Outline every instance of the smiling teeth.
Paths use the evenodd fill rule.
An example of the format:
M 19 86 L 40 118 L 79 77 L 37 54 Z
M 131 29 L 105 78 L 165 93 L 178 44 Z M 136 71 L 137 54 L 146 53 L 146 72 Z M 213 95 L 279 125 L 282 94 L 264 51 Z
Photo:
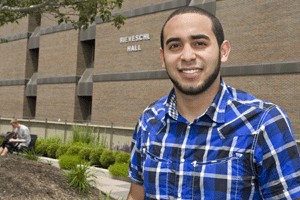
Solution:
M 196 73 L 200 71 L 198 69 L 194 69 L 192 70 L 182 70 L 182 72 L 187 73 Z

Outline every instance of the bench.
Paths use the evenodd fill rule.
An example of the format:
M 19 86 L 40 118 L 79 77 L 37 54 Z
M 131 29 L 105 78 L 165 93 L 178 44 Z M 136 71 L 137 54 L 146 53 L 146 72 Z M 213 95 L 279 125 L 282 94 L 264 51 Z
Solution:
M 34 152 L 35 150 L 35 144 L 38 136 L 34 134 L 30 134 L 31 138 L 31 140 L 28 146 L 29 147 L 22 147 L 21 149 L 17 148 L 20 143 L 19 143 L 16 145 L 14 150 L 12 151 L 20 152 L 25 151 L 29 151 Z

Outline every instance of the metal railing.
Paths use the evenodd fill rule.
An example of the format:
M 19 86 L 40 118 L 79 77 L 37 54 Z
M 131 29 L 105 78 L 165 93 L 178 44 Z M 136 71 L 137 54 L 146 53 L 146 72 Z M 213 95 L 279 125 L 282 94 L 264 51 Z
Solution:
M 113 125 L 113 123 L 109 126 L 105 126 L 97 125 L 89 123 L 75 123 L 66 121 L 50 121 L 46 119 L 45 120 L 19 119 L 18 120 L 20 123 L 25 125 L 29 128 L 31 133 L 39 136 L 37 137 L 43 138 L 60 137 L 65 144 L 72 136 L 72 130 L 73 126 L 79 126 L 91 128 L 93 129 L 93 133 L 97 135 L 97 138 L 102 138 L 110 149 L 117 148 L 124 146 L 128 146 L 131 144 L 132 136 L 134 128 L 122 127 L 117 127 Z M 12 130 L 12 128 L 10 124 L 11 118 L 6 118 L 0 117 L 0 133 L 5 133 Z

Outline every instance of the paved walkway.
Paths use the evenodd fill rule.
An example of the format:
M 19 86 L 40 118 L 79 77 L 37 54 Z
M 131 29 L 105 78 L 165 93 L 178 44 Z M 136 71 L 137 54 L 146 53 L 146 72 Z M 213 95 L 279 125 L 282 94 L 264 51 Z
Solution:
M 109 194 L 112 199 L 117 200 L 126 200 L 129 190 L 130 186 L 130 182 L 127 180 L 119 180 L 112 178 L 108 170 L 95 167 L 90 167 L 91 173 L 95 175 L 96 177 L 95 179 L 94 186 L 98 188 L 104 194 Z M 47 163 L 59 168 L 58 160 L 56 159 L 48 158 L 44 157 L 40 157 L 40 161 L 43 162 Z
M 111 177 L 113 176 L 110 175 L 108 170 L 98 168 L 94 167 L 91 167 L 90 169 L 95 176 L 96 174 L 95 184 L 94 186 L 96 187 L 105 194 L 109 194 L 112 199 L 121 200 L 126 200 L 129 190 L 130 186 L 130 182 L 123 180 L 118 180 Z

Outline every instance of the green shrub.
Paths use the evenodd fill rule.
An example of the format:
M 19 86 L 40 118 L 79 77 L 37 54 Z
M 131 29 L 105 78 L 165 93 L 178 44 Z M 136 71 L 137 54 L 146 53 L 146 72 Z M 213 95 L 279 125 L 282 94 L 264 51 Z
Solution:
M 66 154 L 67 151 L 70 146 L 69 145 L 61 144 L 60 143 L 59 147 L 56 152 L 56 158 L 58 158 L 62 155 Z
M 79 146 L 73 144 L 73 145 L 70 146 L 67 151 L 66 154 L 73 155 L 75 155 L 79 153 L 79 152 L 82 148 L 83 147 Z
M 45 141 L 43 138 L 40 138 L 38 137 L 35 144 L 36 146 Z
M 115 156 L 113 151 L 111 150 L 105 149 L 102 154 L 100 158 L 100 162 L 102 167 L 104 168 L 108 168 L 109 166 L 115 162 Z
M 80 154 L 81 158 L 87 161 L 89 161 L 90 154 L 92 150 L 92 148 L 84 147 L 86 148 L 82 148 L 79 152 L 79 156 Z
M 125 152 L 119 151 L 115 156 L 115 162 L 120 163 L 129 163 L 130 158 L 130 154 Z
M 83 161 L 79 155 L 72 155 L 64 154 L 59 157 L 59 165 L 61 169 L 69 170 L 74 169 L 74 168 L 78 166 L 77 165 L 82 163 Z
M 115 176 L 117 176 L 128 177 L 128 173 L 129 163 L 114 163 L 114 164 L 109 166 L 109 168 L 108 168 L 110 173 Z
M 47 153 L 47 148 L 52 144 L 60 144 L 62 143 L 61 138 L 57 137 L 50 137 L 52 138 L 42 139 L 38 138 L 35 145 L 35 150 L 36 154 L 43 156 L 48 156 Z
M 61 145 L 57 144 L 53 143 L 54 144 L 51 144 L 48 146 L 46 152 L 47 150 L 47 157 L 54 158 L 58 158 L 56 156 L 56 152 L 60 146 Z
M 101 166 L 100 159 L 101 156 L 104 150 L 103 148 L 94 148 L 96 149 L 92 149 L 90 153 L 89 160 L 90 160 L 90 164 L 96 166 Z
M 91 187 L 90 181 L 92 181 L 94 180 L 90 178 L 95 178 L 95 174 L 94 176 L 88 169 L 89 166 L 85 164 L 80 164 L 65 174 L 67 178 L 67 180 L 71 187 L 73 187 L 78 191 L 81 193 L 85 193 L 85 194 L 89 192 Z
M 41 142 L 37 144 L 36 145 L 35 150 L 36 154 L 43 156 L 47 156 L 47 149 L 50 144 L 51 143 L 48 143 L 44 141 L 42 142 Z

